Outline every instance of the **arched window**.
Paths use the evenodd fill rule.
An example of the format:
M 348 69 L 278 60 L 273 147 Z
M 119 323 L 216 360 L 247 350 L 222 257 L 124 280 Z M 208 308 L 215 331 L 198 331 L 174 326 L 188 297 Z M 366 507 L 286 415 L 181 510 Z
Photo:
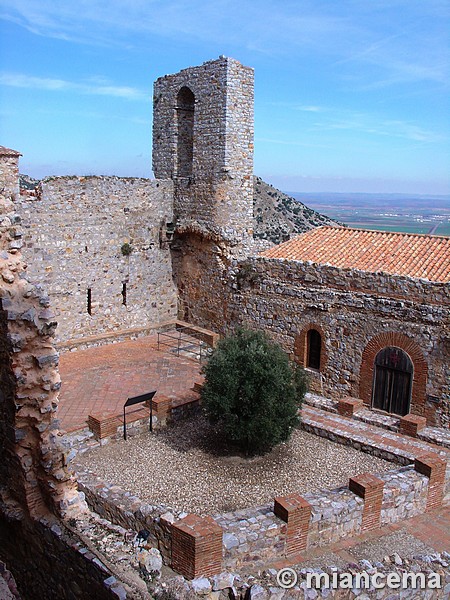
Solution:
M 313 369 L 320 370 L 321 349 L 322 341 L 321 335 L 318 331 L 314 329 L 310 329 L 307 333 L 307 357 L 306 366 Z
M 194 112 L 195 98 L 193 92 L 187 87 L 182 87 L 179 92 L 177 98 L 177 104 L 176 108 L 177 112 L 177 177 L 190 177 L 192 174 L 193 152 Z
M 395 347 L 387 347 L 377 353 L 375 358 L 373 387 L 372 398 L 372 407 L 384 411 L 402 416 L 406 415 L 409 411 L 411 396 L 413 369 L 413 364 L 409 356 L 402 349 Z

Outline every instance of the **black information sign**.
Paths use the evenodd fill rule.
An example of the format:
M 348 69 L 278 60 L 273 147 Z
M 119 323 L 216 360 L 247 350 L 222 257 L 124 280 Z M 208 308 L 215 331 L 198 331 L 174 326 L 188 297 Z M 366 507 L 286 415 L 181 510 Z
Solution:
M 124 440 L 128 439 L 127 438 L 126 427 L 126 413 L 125 409 L 130 406 L 148 401 L 150 408 L 150 419 L 149 428 L 152 432 L 152 403 L 151 401 L 156 393 L 156 389 L 155 391 L 137 396 L 128 398 L 124 405 L 123 410 L 123 418 L 124 436 Z

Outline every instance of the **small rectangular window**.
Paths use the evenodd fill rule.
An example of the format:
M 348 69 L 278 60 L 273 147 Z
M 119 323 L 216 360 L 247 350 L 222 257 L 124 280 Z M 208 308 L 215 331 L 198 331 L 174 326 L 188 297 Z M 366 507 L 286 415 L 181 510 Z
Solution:
M 87 291 L 87 311 L 90 316 L 92 313 L 92 293 L 91 288 L 88 288 Z
M 321 344 L 322 342 L 320 333 L 314 329 L 310 329 L 307 334 L 307 367 L 317 370 L 320 370 Z
M 127 304 L 127 285 L 128 284 L 124 283 L 122 285 L 122 293 L 121 291 L 122 297 L 122 304 L 126 306 Z

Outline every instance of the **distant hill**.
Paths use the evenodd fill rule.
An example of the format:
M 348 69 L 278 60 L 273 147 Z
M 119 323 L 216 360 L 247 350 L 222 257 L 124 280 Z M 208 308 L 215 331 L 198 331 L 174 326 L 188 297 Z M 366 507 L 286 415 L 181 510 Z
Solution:
M 254 230 L 254 237 L 258 239 L 267 240 L 276 244 L 288 239 L 293 236 L 322 225 L 343 225 L 343 224 L 313 210 L 298 200 L 284 193 L 263 181 L 260 177 L 254 177 L 254 215 L 255 219 Z
M 34 179 L 29 176 L 24 174 L 20 174 L 19 177 L 19 181 L 20 189 L 23 190 L 34 190 L 38 184 L 39 180 Z

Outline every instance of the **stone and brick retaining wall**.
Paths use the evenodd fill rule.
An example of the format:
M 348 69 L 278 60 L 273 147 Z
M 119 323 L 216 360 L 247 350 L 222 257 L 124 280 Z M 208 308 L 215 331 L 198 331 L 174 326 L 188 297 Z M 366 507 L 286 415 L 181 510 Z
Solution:
M 446 474 L 446 461 L 437 454 L 430 453 L 415 460 L 415 464 L 378 475 L 364 474 L 350 479 L 349 485 L 331 490 L 275 498 L 273 504 L 214 516 L 189 515 L 175 511 L 166 506 L 151 506 L 117 487 L 103 482 L 91 473 L 78 473 L 80 489 L 85 493 L 89 506 L 102 516 L 126 528 L 147 529 L 166 562 L 189 579 L 200 575 L 211 576 L 224 568 L 235 569 L 247 565 L 253 565 L 283 556 L 291 558 L 310 548 L 328 545 L 341 539 L 359 535 L 363 532 L 405 519 L 439 507 L 449 490 L 449 478 Z

